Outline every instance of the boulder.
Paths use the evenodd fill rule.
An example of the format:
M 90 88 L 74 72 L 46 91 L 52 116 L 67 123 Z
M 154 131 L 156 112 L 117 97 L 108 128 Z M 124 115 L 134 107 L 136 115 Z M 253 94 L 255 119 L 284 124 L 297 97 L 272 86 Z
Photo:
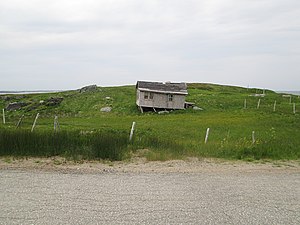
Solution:
M 203 109 L 199 107 L 195 106 L 194 105 L 193 110 L 196 110 L 203 111 Z
M 48 106 L 55 106 L 60 105 L 60 104 L 63 100 L 65 98 L 59 97 L 54 97 L 56 98 L 52 97 L 51 98 L 45 101 L 45 105 Z
M 12 102 L 14 103 L 9 103 L 9 104 L 6 108 L 7 111 L 11 111 L 21 109 L 23 107 L 28 105 L 30 103 L 18 102 Z
M 170 112 L 168 111 L 159 111 L 158 114 L 168 114 Z
M 97 85 L 90 85 L 88 86 L 82 87 L 79 91 L 79 93 L 92 92 L 97 91 Z
M 104 107 L 99 110 L 102 112 L 111 112 L 112 108 L 110 107 Z
M 25 96 L 23 95 L 19 95 L 15 96 L 16 97 L 14 98 L 19 100 L 25 98 Z
M 1 99 L 5 101 L 10 101 L 12 98 L 13 97 L 7 96 L 0 96 Z
M 36 110 L 40 105 L 41 104 L 34 103 L 36 104 L 32 104 L 28 107 L 25 109 L 28 111 Z

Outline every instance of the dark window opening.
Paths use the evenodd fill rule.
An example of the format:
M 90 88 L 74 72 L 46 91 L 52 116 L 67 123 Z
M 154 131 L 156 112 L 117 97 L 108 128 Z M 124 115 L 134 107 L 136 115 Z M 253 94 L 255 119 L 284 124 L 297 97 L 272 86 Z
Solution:
M 144 95 L 144 99 L 149 100 L 147 99 L 153 100 L 154 96 L 154 93 L 150 92 L 145 92 Z

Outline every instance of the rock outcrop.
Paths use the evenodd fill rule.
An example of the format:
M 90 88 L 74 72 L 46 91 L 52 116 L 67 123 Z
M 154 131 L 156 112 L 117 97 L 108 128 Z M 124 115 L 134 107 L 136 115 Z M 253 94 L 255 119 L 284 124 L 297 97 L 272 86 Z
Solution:
M 103 107 L 105 108 L 101 108 L 100 111 L 103 112 L 111 112 L 112 108 L 110 107 Z
M 26 106 L 30 104 L 29 103 L 21 102 L 12 102 L 11 104 L 10 102 L 6 108 L 7 111 L 11 111 L 21 109 L 21 108 Z
M 45 101 L 44 104 L 47 106 L 55 106 L 60 105 L 64 98 L 60 97 L 51 97 L 51 98 Z
M 82 87 L 79 91 L 79 93 L 92 92 L 97 91 L 97 85 L 90 85 L 88 86 Z

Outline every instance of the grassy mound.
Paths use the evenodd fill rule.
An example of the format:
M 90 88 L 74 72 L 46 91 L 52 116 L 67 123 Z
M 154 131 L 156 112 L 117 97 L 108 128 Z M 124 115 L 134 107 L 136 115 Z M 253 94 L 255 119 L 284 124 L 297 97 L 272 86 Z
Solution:
M 76 91 L 42 94 L 16 95 L 8 95 L 0 97 L 0 108 L 4 108 L 11 102 L 25 102 L 24 107 L 13 111 L 6 111 L 6 124 L 0 124 L 0 155 L 39 156 L 61 155 L 66 157 L 92 159 L 103 158 L 113 160 L 122 160 L 138 149 L 148 149 L 144 155 L 150 160 L 159 160 L 176 159 L 193 156 L 198 157 L 212 157 L 249 160 L 264 159 L 299 159 L 300 153 L 300 118 L 298 113 L 300 106 L 300 100 L 298 96 L 287 97 L 269 90 L 264 91 L 266 96 L 262 96 L 263 90 L 210 84 L 188 84 L 188 90 L 189 94 L 186 100 L 194 103 L 204 110 L 198 111 L 190 109 L 186 110 L 174 111 L 166 115 L 159 115 L 155 113 L 140 113 L 135 104 L 135 86 L 109 87 L 98 87 L 96 91 L 81 93 Z M 128 142 L 131 125 L 134 120 L 137 124 L 133 142 Z M 60 133 L 53 133 L 54 115 L 58 115 L 60 127 Z M 36 113 L 41 113 L 34 132 L 29 132 L 35 117 Z M 207 144 L 203 143 L 207 127 L 210 131 Z M 108 106 L 113 109 L 110 113 L 101 112 L 100 109 Z M 25 116 L 20 126 L 17 130 L 16 125 L 23 114 Z M 63 99 L 58 104 L 52 104 L 55 98 Z M 295 103 L 296 109 L 295 115 L 291 103 Z M 254 141 L 252 135 L 255 130 Z

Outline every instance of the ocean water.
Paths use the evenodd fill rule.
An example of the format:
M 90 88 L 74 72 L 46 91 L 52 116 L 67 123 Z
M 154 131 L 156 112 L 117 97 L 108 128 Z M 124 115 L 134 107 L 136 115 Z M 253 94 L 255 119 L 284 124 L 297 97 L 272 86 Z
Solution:
M 15 94 L 15 95 L 30 94 L 35 94 L 50 93 L 63 92 L 60 90 L 41 90 L 39 91 L 10 91 L 8 92 L 4 91 L 0 91 L 0 95 Z
M 296 95 L 300 96 L 300 91 L 277 91 L 277 93 L 281 93 L 288 94 Z

